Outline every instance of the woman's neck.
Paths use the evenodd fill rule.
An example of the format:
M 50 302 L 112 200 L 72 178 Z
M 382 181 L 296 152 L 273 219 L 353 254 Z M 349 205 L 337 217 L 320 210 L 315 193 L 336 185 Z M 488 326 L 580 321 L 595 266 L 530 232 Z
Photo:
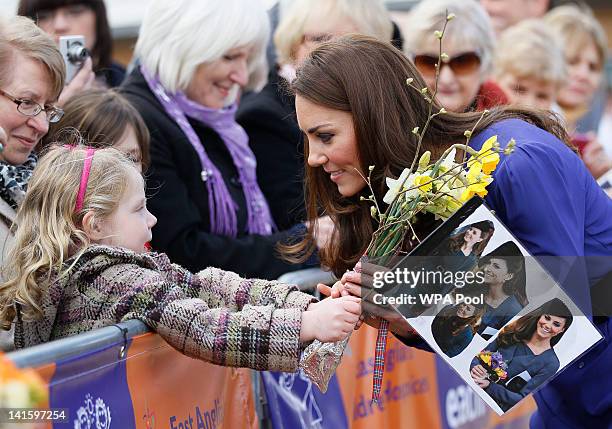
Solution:
M 465 243 L 461 246 L 461 250 L 465 256 L 467 256 L 472 253 L 473 245 L 469 243 Z
M 535 354 L 540 354 L 547 350 L 551 348 L 550 338 L 543 338 L 538 335 L 535 331 L 530 339 L 526 344 Z
M 498 304 L 500 303 L 509 296 L 503 290 L 503 283 L 501 284 L 492 284 L 488 286 L 488 292 L 486 298 L 485 298 L 488 304 L 494 306 L 493 304 Z

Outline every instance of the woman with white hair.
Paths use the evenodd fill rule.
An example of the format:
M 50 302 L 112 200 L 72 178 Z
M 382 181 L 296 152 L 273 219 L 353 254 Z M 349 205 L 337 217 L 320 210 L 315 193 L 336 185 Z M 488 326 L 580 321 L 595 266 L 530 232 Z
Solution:
M 122 87 L 122 92 L 140 112 L 150 132 L 150 164 L 147 183 L 150 211 L 159 219 L 153 233 L 152 245 L 155 250 L 167 253 L 172 261 L 194 271 L 212 266 L 253 277 L 274 278 L 300 265 L 290 265 L 276 255 L 275 245 L 304 227 L 277 234 L 266 200 L 257 183 L 255 173 L 255 158 L 248 145 L 248 136 L 234 120 L 237 97 L 241 89 L 260 88 L 266 78 L 265 49 L 270 29 L 265 8 L 258 1 L 228 0 L 221 2 L 210 0 L 154 0 L 145 14 L 135 52 L 141 66 L 134 70 Z
M 359 33 L 372 36 L 384 41 L 390 41 L 393 34 L 393 24 L 382 0 L 296 0 L 286 5 L 282 2 L 280 22 L 274 34 L 274 42 L 279 64 L 271 69 L 268 78 L 268 83 L 260 93 L 246 96 L 237 112 L 237 119 L 249 135 L 250 145 L 257 159 L 257 179 L 270 204 L 272 216 L 281 229 L 305 219 L 303 184 L 303 138 L 295 117 L 294 97 L 288 94 L 284 89 L 294 76 L 295 70 L 310 51 L 329 39 L 348 33 Z
M 442 40 L 442 52 L 449 56 L 443 60 L 437 84 L 437 99 L 446 109 L 456 112 L 483 110 L 498 105 L 508 103 L 507 95 L 495 84 L 487 79 L 492 68 L 495 35 L 488 15 L 477 0 L 423 0 L 412 9 L 409 18 L 404 23 L 402 30 L 404 37 L 404 51 L 413 61 L 433 93 L 436 82 L 436 65 L 439 55 L 439 39 L 434 35 L 435 31 L 442 30 L 448 13 L 456 15 L 448 24 Z

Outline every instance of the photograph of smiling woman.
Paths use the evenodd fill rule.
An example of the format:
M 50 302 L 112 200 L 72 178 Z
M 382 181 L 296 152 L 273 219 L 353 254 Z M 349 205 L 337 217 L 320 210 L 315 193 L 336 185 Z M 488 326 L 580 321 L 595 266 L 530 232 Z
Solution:
M 495 383 L 490 381 L 486 375 L 486 371 L 476 357 L 470 365 L 472 378 L 477 385 L 482 388 L 505 412 L 527 395 L 539 387 L 557 372 L 560 366 L 560 362 L 554 348 L 571 326 L 573 319 L 572 314 L 566 304 L 560 298 L 554 298 L 534 310 L 503 329 L 496 340 L 486 347 L 486 351 L 499 352 L 507 365 L 507 378 L 503 381 Z
M 526 293 L 526 283 L 525 262 L 523 254 L 515 243 L 511 241 L 507 241 L 483 257 L 479 263 L 479 268 L 484 271 L 485 303 L 485 311 L 477 331 L 485 339 L 489 338 L 505 325 L 529 303 Z

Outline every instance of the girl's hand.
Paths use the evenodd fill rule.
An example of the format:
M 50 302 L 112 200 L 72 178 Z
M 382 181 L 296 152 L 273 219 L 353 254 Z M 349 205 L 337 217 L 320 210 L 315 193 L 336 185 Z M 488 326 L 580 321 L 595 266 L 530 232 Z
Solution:
M 472 376 L 472 377 L 476 382 L 476 379 L 486 379 L 488 374 L 484 367 L 482 365 L 478 364 L 472 368 L 470 372 Z
M 373 280 L 374 272 L 381 270 L 383 267 L 367 263 L 362 265 L 360 261 L 356 266 L 354 271 L 350 271 L 344 274 L 341 280 L 343 286 L 342 293 L 345 293 L 362 298 L 362 305 L 364 313 L 356 327 L 358 329 L 364 323 L 378 329 L 382 318 L 389 322 L 389 330 L 395 334 L 405 338 L 411 338 L 419 334 L 411 327 L 403 316 L 395 309 L 387 305 L 374 304 L 373 300 L 374 294 L 378 292 L 373 286 Z
M 62 91 L 58 100 L 58 105 L 63 106 L 73 96 L 81 92 L 91 88 L 95 80 L 95 75 L 92 69 L 92 60 L 90 56 L 84 62 L 82 67 L 69 84 Z
M 317 286 L 318 291 L 323 295 L 327 297 L 336 298 L 343 296 L 348 296 L 349 292 L 345 288 L 341 281 L 337 281 L 332 287 L 330 287 L 324 284 L 320 283 Z
M 339 341 L 347 337 L 351 333 L 359 319 L 361 312 L 360 299 L 350 296 L 336 298 L 330 298 L 325 299 L 314 305 L 309 306 L 309 310 L 302 313 L 302 325 L 300 333 L 300 341 L 305 342 L 317 339 L 322 342 L 332 342 Z

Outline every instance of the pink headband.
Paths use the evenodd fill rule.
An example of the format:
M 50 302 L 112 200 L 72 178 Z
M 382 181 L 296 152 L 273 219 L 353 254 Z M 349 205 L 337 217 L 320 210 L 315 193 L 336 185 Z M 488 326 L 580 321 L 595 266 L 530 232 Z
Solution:
M 85 196 L 92 163 L 95 150 L 94 148 L 88 148 L 86 152 L 86 156 L 84 160 L 84 164 L 83 168 L 78 192 L 75 205 L 75 213 L 77 213 L 83 208 L 83 204 Z

